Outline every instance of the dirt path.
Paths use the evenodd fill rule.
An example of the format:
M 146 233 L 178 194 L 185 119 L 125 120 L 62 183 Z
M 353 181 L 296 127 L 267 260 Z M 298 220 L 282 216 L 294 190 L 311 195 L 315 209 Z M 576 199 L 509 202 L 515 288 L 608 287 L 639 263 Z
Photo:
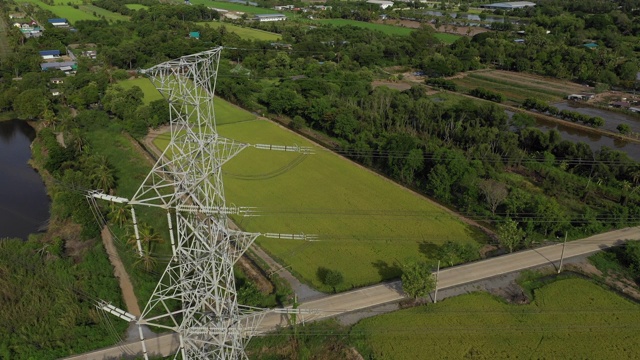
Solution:
M 118 279 L 124 301 L 128 312 L 138 317 L 142 314 L 141 313 L 137 298 L 134 293 L 132 284 L 115 247 L 111 233 L 107 226 L 104 226 L 101 232 L 101 237 L 110 261 L 114 268 L 114 276 Z

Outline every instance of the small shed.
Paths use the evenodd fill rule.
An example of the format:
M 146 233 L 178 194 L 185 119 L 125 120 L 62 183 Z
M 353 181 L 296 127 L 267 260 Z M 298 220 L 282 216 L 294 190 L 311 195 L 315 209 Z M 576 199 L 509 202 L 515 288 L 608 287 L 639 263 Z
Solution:
M 589 49 L 596 49 L 598 46 L 598 44 L 594 43 L 586 43 L 588 44 L 583 44 L 583 46 Z
M 189 34 L 189 38 L 196 39 L 200 39 L 200 32 L 194 31 L 195 32 L 190 32 Z

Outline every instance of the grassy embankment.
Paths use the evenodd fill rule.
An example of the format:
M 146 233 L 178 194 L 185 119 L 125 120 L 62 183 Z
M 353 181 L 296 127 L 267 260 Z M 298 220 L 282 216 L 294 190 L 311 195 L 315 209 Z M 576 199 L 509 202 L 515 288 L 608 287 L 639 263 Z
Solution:
M 248 28 L 235 25 L 227 23 L 216 21 L 211 22 L 199 22 L 196 24 L 203 26 L 208 26 L 215 29 L 220 28 L 224 26 L 227 30 L 227 31 L 235 33 L 241 38 L 250 40 L 276 41 L 281 39 L 281 36 L 279 34 L 256 29 Z
M 634 358 L 637 354 L 637 343 L 640 339 L 640 306 L 587 280 L 573 278 L 553 282 L 534 291 L 534 300 L 528 305 L 506 304 L 504 300 L 485 293 L 475 293 L 448 299 L 439 303 L 400 311 L 363 320 L 353 328 L 352 333 L 358 348 L 365 358 L 394 359 L 411 359 L 432 358 L 462 358 L 485 359 L 508 358 L 551 358 L 609 359 Z
M 323 288 L 316 274 L 320 267 L 338 270 L 344 274 L 345 281 L 338 290 L 375 283 L 399 275 L 399 265 L 410 259 L 424 259 L 423 251 L 432 244 L 439 245 L 448 240 L 463 243 L 485 240 L 484 235 L 478 233 L 455 217 L 431 202 L 330 152 L 315 146 L 305 139 L 266 120 L 249 121 L 255 117 L 247 112 L 217 99 L 217 116 L 220 133 L 224 136 L 249 143 L 288 144 L 314 147 L 316 154 L 308 156 L 296 154 L 264 151 L 249 148 L 225 165 L 224 172 L 226 196 L 229 202 L 240 206 L 255 206 L 264 211 L 264 216 L 236 220 L 247 231 L 319 234 L 319 242 L 304 242 L 287 240 L 259 239 L 258 243 L 307 282 L 319 288 Z M 159 95 L 149 84 L 143 87 L 146 99 L 159 99 Z M 168 140 L 165 135 L 154 142 L 160 148 L 165 148 Z M 136 84 L 147 80 L 138 79 Z
M 83 4 L 81 0 L 63 1 L 65 0 L 55 0 L 53 5 L 49 5 L 39 0 L 24 0 L 21 2 L 31 3 L 38 6 L 43 9 L 48 10 L 60 17 L 65 18 L 72 24 L 77 21 L 82 20 L 99 20 L 103 15 L 107 21 L 116 21 L 120 20 L 124 21 L 128 21 L 129 17 L 116 13 L 88 4 Z M 78 6 L 78 10 L 71 5 L 67 5 L 69 2 Z
M 320 19 L 313 22 L 315 22 L 337 26 L 344 26 L 349 25 L 374 30 L 380 31 L 388 35 L 400 35 L 405 36 L 416 30 L 415 29 L 382 24 L 345 19 Z M 450 44 L 456 41 L 460 36 L 452 34 L 440 33 L 435 33 L 434 36 L 446 44 Z

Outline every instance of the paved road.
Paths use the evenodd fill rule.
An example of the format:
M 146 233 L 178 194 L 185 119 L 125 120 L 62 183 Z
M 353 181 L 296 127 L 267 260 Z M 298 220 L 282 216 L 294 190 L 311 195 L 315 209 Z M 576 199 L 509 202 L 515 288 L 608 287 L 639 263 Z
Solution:
M 449 288 L 504 274 L 538 266 L 552 264 L 557 264 L 561 256 L 563 244 L 556 244 L 535 249 L 519 252 L 446 269 L 440 271 L 438 285 L 439 289 Z M 320 310 L 317 313 L 303 316 L 305 321 L 313 321 L 345 313 L 399 300 L 405 297 L 401 290 L 400 281 L 377 285 L 306 302 L 300 305 L 300 309 L 309 309 Z M 568 258 L 595 252 L 614 246 L 622 244 L 625 240 L 640 240 L 640 227 L 635 227 L 614 231 L 567 243 L 563 257 Z M 178 347 L 175 335 L 163 335 L 146 342 L 149 352 L 167 356 Z M 69 358 L 75 360 L 121 358 L 125 353 L 121 345 Z M 285 325 L 286 321 L 282 315 L 272 313 L 267 315 L 259 328 L 259 332 L 264 333 L 275 329 L 276 325 Z M 139 343 L 126 344 L 129 353 L 136 353 L 140 351 Z

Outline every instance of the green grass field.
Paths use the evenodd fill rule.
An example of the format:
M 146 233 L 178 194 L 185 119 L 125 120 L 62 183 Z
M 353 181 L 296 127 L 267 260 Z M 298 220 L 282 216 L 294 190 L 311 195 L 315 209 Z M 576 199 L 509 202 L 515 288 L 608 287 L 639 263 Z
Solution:
M 440 244 L 448 240 L 459 242 L 485 241 L 485 237 L 425 199 L 328 151 L 315 147 L 316 154 L 310 155 L 266 151 L 248 148 L 224 166 L 225 189 L 228 202 L 240 206 L 257 206 L 264 216 L 235 219 L 244 230 L 259 232 L 318 234 L 321 238 L 316 243 L 288 240 L 258 239 L 262 246 L 307 282 L 323 288 L 316 275 L 319 267 L 340 270 L 344 275 L 345 280 L 339 291 L 374 283 L 400 275 L 398 266 L 409 259 L 425 258 L 421 252 L 427 243 Z M 253 120 L 253 115 L 216 98 L 216 115 L 221 135 L 243 142 L 287 145 L 314 146 L 305 139 L 267 120 Z M 123 82 L 125 86 L 141 85 L 149 100 L 160 98 L 150 85 L 144 85 L 145 79 Z M 165 148 L 168 141 L 167 135 L 154 141 L 159 148 Z
M 512 305 L 485 293 L 475 293 L 447 299 L 437 304 L 432 304 L 365 319 L 353 328 L 352 335 L 364 357 L 372 359 L 604 359 L 635 359 L 638 354 L 637 344 L 640 339 L 640 306 L 625 299 L 586 280 L 573 278 L 554 282 L 535 291 L 533 303 L 526 305 Z
M 145 9 L 145 10 L 149 8 L 148 6 L 140 4 L 125 4 L 126 7 L 133 10 L 138 10 Z
M 231 11 L 235 11 L 242 12 L 249 14 L 269 14 L 282 13 L 272 9 L 267 8 L 263 8 L 245 5 L 227 2 L 222 1 L 202 0 L 191 0 L 190 2 L 193 4 L 202 4 L 211 7 L 223 9 Z
M 82 1 L 72 0 L 71 3 L 79 5 L 78 10 L 66 4 L 70 1 L 55 0 L 54 6 L 48 5 L 39 0 L 21 0 L 21 2 L 27 2 L 38 6 L 43 9 L 48 10 L 60 17 L 65 18 L 72 24 L 77 21 L 84 20 L 98 20 L 101 16 L 105 16 L 106 19 L 110 21 L 115 21 L 120 20 L 127 21 L 129 18 L 120 14 L 114 13 L 104 9 L 91 5 L 82 5 Z
M 372 30 L 377 30 L 389 35 L 399 35 L 404 36 L 408 35 L 416 29 L 390 25 L 366 22 L 346 19 L 318 19 L 320 20 L 315 20 L 315 22 L 337 26 L 344 26 L 348 25 L 355 26 Z M 456 41 L 461 36 L 450 34 L 440 33 L 436 33 L 433 35 L 444 43 L 450 44 Z
M 236 33 L 239 36 L 244 39 L 253 40 L 276 41 L 281 39 L 281 36 L 278 34 L 261 30 L 243 27 L 235 25 L 229 23 L 225 23 L 217 21 L 210 22 L 200 22 L 196 24 L 203 26 L 209 26 L 212 28 L 219 28 L 223 26 L 230 32 Z

